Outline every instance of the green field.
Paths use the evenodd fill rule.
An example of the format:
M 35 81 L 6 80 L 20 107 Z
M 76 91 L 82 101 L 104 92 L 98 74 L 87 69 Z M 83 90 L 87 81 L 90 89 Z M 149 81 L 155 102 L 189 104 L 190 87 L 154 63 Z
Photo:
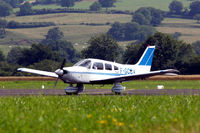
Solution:
M 185 41 L 183 42 L 192 43 L 196 41 L 200 40 L 200 24 L 197 23 L 196 20 L 186 19 L 170 18 L 166 18 L 161 24 L 160 26 L 156 27 L 157 31 L 159 31 L 163 33 L 174 34 L 176 32 L 180 32 L 182 34 L 180 38 L 178 39 Z
M 9 21 L 13 20 L 19 22 L 53 22 L 59 26 L 62 32 L 64 32 L 65 39 L 74 43 L 79 43 L 83 44 L 87 42 L 90 38 L 90 37 L 95 35 L 98 34 L 107 32 L 107 31 L 110 27 L 110 25 L 95 26 L 85 25 L 81 25 L 81 23 L 87 24 L 96 23 L 94 24 L 99 24 L 114 23 L 115 21 L 122 22 L 127 22 L 131 21 L 131 17 L 130 15 L 116 14 L 91 14 L 85 13 L 81 14 L 75 13 L 61 13 L 57 14 L 37 15 L 32 16 L 16 17 L 6 17 L 7 21 Z M 48 30 L 53 27 L 43 27 L 39 28 L 35 28 L 15 29 L 8 29 L 6 30 L 20 35 L 25 38 L 23 39 L 30 38 L 38 40 L 36 39 L 44 39 L 44 38 L 48 31 Z
M 95 14 L 81 13 L 83 14 L 75 13 L 60 13 L 56 14 L 51 14 L 28 16 L 19 17 L 13 16 L 6 17 L 6 20 L 9 21 L 13 20 L 19 22 L 54 22 L 61 30 L 64 34 L 64 39 L 72 42 L 75 48 L 79 51 L 88 46 L 87 43 L 91 37 L 102 33 L 106 33 L 109 29 L 111 25 L 104 25 L 107 23 L 111 24 L 117 21 L 123 23 L 131 21 L 132 17 L 131 15 L 117 14 Z M 10 45 L 25 46 L 40 42 L 45 36 L 50 28 L 54 27 L 42 27 L 40 28 L 35 28 L 13 29 L 7 29 L 8 33 L 6 38 L 0 39 L 0 50 L 2 47 L 4 52 L 6 55 L 9 50 Z M 183 42 L 192 43 L 198 40 L 200 35 L 199 24 L 197 24 L 195 20 L 182 19 L 170 18 L 166 18 L 159 27 L 156 27 L 157 31 L 165 33 L 174 34 L 175 32 L 179 32 L 183 35 L 178 39 L 185 41 Z M 140 7 L 147 6 L 151 6 L 156 8 L 160 8 L 164 10 L 167 10 L 169 3 L 173 0 L 167 0 L 163 1 L 159 0 L 148 0 L 150 1 L 142 0 L 120 0 L 116 3 L 116 7 L 111 8 L 113 9 L 122 10 L 135 10 Z M 94 3 L 94 0 L 84 0 L 81 2 L 76 3 L 75 8 L 81 8 L 85 9 L 89 3 Z M 60 6 L 58 5 L 45 5 L 45 8 L 57 8 Z M 120 45 L 125 47 L 129 42 L 119 42 Z M 188 6 L 191 1 L 183 0 L 184 5 Z M 104 24 L 100 26 L 95 26 L 87 25 L 92 23 L 97 24 Z M 43 6 L 37 6 L 36 8 L 44 8 Z M 7 45 L 6 47 L 1 45 Z M 85 25 L 80 25 L 84 23 Z
M 200 89 L 200 81 L 198 80 L 157 80 L 159 81 L 153 80 L 155 81 L 147 80 L 135 80 L 137 81 L 128 82 L 121 84 L 127 87 L 125 88 L 128 89 L 157 89 L 157 85 L 164 85 L 165 89 Z M 41 89 L 41 86 L 44 85 L 45 87 L 45 89 L 54 89 L 54 81 L 0 81 L 0 89 Z M 112 85 L 106 85 L 104 86 L 100 85 L 85 85 L 85 88 L 88 89 L 111 89 L 112 87 Z M 67 84 L 66 84 L 61 81 L 59 81 L 56 87 L 56 89 L 63 89 L 67 87 L 69 85 Z
M 174 0 L 118 0 L 118 2 L 116 3 L 114 8 L 111 9 L 122 10 L 130 10 L 134 11 L 140 8 L 141 7 L 152 7 L 163 10 L 168 11 L 169 11 L 169 7 L 168 9 L 169 4 Z M 191 2 L 187 0 L 181 0 L 182 4 L 183 2 L 184 7 L 189 7 L 189 5 Z
M 31 46 L 25 46 L 21 45 L 23 46 L 18 45 L 20 46 L 14 45 L 0 45 L 0 50 L 2 50 L 4 55 L 7 56 L 8 53 L 12 48 L 17 47 L 25 48 L 29 48 Z
M 199 132 L 200 130 L 199 126 L 200 120 L 200 96 L 94 96 L 82 95 L 80 96 L 30 96 L 14 97 L 10 96 L 6 97 L 0 97 L 0 132 L 4 133 L 13 132 L 11 133 L 20 132 L 20 133 L 45 132 L 52 133 L 57 132 L 61 133 L 68 132 L 76 132 L 80 133 L 87 132 L 103 132 L 107 133 L 122 132 L 126 133 L 131 132 L 143 133 L 146 132 L 167 132 L 165 133 L 174 132 L 180 133 L 185 132 Z M 125 83 L 128 89 L 156 89 L 157 84 L 163 84 L 166 89 L 199 89 L 200 83 L 198 80 L 161 81 L 139 80 L 141 81 L 136 81 Z M 0 89 L 41 89 L 42 84 L 47 89 L 53 88 L 54 82 L 52 81 L 1 81 L 0 84 L 1 85 Z M 111 85 L 102 87 L 96 86 L 86 85 L 86 89 L 98 88 L 107 89 L 112 87 Z M 65 88 L 67 85 L 59 81 L 56 88 L 61 89 Z
M 86 132 L 99 132 L 103 133 L 125 132 L 123 133 L 132 132 L 142 133 L 147 132 L 162 132 L 170 133 L 175 132 L 179 133 L 186 132 L 195 133 L 200 131 L 199 122 L 200 124 L 200 97 L 198 96 L 85 96 L 40 96 L 18 97 L 0 97 L 0 132 L 4 133 L 11 132 L 13 133 L 18 132 L 22 133 L 43 132 L 53 133 L 57 132 L 61 133 L 72 132 L 77 132 L 81 133 Z
M 141 7 L 152 7 L 166 11 L 169 11 L 169 7 L 168 9 L 169 4 L 174 0 L 119 0 L 115 3 L 114 7 L 108 9 L 123 10 L 127 10 L 134 11 L 140 8 Z M 90 5 L 95 1 L 98 1 L 96 0 L 84 0 L 80 2 L 76 2 L 74 7 L 71 8 L 80 9 L 89 9 Z M 38 5 L 33 7 L 33 9 L 37 9 L 48 8 L 53 9 L 60 8 L 64 8 L 59 5 L 53 4 L 49 4 L 51 5 Z M 182 4 L 183 2 L 184 7 L 189 7 L 189 4 L 192 3 L 188 0 L 181 0 Z
M 107 32 L 110 27 L 110 25 L 104 25 L 107 23 L 113 24 L 115 21 L 122 22 L 127 22 L 131 21 L 131 17 L 130 15 L 118 14 L 91 14 L 85 13 L 81 14 L 75 13 L 60 13 L 58 14 L 47 14 L 43 15 L 25 16 L 21 17 L 11 16 L 6 18 L 7 22 L 13 20 L 19 22 L 54 22 L 60 29 L 64 34 L 64 39 L 65 39 L 72 42 L 73 43 L 75 48 L 79 51 L 88 46 L 86 44 L 91 37 L 99 34 Z M 21 45 L 25 46 L 40 42 L 41 40 L 45 38 L 45 36 L 50 28 L 54 28 L 52 26 L 50 27 L 30 28 L 12 29 L 6 29 L 8 34 L 7 34 L 6 38 L 0 39 L 0 49 L 3 47 L 3 51 L 7 46 L 7 50 L 3 53 L 7 53 L 9 49 L 9 45 L 15 45 L 19 46 Z M 88 24 L 94 23 L 97 24 L 105 24 L 99 26 L 81 25 L 81 23 Z M 7 45 L 5 46 L 1 46 L 2 45 Z

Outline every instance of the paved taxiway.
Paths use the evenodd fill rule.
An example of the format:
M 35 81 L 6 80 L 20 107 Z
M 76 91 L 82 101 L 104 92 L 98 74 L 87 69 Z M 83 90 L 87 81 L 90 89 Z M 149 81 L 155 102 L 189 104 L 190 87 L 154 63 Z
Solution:
M 200 89 L 139 89 L 135 90 L 128 90 L 124 91 L 121 95 L 200 95 Z M 61 95 L 66 95 L 64 89 L 0 89 L 0 96 L 22 96 L 39 95 L 58 95 L 63 96 Z M 112 93 L 110 89 L 87 89 L 82 92 L 78 94 L 81 95 L 114 95 L 114 93 Z

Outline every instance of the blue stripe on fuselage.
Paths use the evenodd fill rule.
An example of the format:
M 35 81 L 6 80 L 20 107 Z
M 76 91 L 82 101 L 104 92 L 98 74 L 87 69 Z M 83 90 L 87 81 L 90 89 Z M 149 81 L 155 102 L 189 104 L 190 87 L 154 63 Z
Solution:
M 101 72 L 103 73 L 99 72 L 75 72 L 72 71 L 68 73 L 72 73 L 85 74 L 93 74 L 100 75 L 111 76 L 115 76 L 128 75 L 128 74 L 112 73 L 105 73 Z
M 138 64 L 140 65 L 144 65 L 151 66 L 153 57 L 153 53 L 155 48 L 148 48 L 147 51 L 143 57 L 140 63 Z

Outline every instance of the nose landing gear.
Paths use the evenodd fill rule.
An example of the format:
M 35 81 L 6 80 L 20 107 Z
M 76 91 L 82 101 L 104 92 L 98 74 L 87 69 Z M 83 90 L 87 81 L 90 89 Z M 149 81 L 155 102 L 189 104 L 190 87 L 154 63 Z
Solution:
M 76 87 L 73 87 L 73 85 L 71 83 L 70 86 L 66 87 L 65 91 L 67 95 L 74 94 L 76 94 L 77 96 L 78 93 L 83 91 L 84 89 L 84 88 L 83 84 L 77 84 Z

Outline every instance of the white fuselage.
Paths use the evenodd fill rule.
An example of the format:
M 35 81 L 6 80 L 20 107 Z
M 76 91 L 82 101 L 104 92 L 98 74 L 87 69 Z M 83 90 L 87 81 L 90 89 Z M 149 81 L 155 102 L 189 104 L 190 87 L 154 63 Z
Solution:
M 102 80 L 119 77 L 121 76 L 138 74 L 145 73 L 145 72 L 150 70 L 150 66 L 148 70 L 145 66 L 145 69 L 142 69 L 142 66 L 138 67 L 138 65 L 131 65 L 121 64 L 113 62 L 96 59 L 87 59 L 83 60 L 71 67 L 68 67 L 62 68 L 68 72 L 68 73 L 62 76 L 62 80 L 65 82 L 70 83 L 90 83 L 91 81 L 98 80 Z M 84 66 L 84 62 L 88 61 L 89 63 L 88 67 L 87 64 Z M 80 65 L 83 64 L 83 66 Z M 95 67 L 96 66 L 98 67 Z

